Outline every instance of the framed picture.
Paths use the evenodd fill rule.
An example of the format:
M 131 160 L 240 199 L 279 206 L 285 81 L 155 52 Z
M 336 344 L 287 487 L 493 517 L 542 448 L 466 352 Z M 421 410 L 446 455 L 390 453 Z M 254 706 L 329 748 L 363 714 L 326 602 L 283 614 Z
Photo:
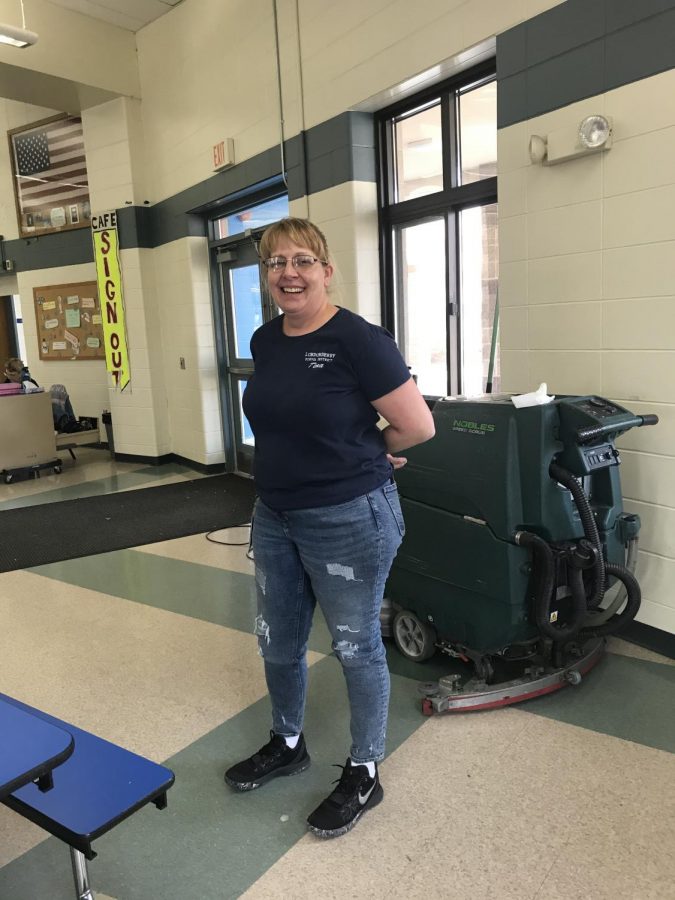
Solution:
M 89 226 L 83 211 L 90 208 L 88 182 L 81 117 L 61 115 L 8 131 L 10 155 L 20 236 L 29 236 Z

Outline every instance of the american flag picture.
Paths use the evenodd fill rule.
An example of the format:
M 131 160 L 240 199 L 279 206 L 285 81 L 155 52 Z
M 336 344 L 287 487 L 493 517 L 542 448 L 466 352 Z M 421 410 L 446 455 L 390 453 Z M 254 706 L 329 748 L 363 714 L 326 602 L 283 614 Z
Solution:
M 42 124 L 12 135 L 18 202 L 21 214 L 21 231 L 49 230 L 58 225 L 78 223 L 87 217 L 86 211 L 89 207 L 89 190 L 81 118 L 71 117 Z M 70 220 L 63 221 L 64 210 L 71 210 Z M 72 208 L 82 213 L 73 215 Z

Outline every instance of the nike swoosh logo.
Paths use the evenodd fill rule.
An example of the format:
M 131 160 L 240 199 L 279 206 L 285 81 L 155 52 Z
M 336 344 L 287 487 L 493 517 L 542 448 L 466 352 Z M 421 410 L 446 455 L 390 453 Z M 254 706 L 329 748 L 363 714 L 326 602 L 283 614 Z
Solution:
M 376 784 L 374 783 L 373 785 L 366 794 L 362 794 L 359 790 L 358 799 L 361 806 L 364 806 L 367 802 L 375 788 Z

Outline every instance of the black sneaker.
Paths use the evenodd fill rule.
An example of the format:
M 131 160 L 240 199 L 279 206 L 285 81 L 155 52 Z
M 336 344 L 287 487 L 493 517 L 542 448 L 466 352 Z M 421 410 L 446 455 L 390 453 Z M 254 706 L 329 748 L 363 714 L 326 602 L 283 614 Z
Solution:
M 381 802 L 383 798 L 383 790 L 379 780 L 377 765 L 374 777 L 369 776 L 367 765 L 354 765 L 349 758 L 344 767 L 336 788 L 317 808 L 307 819 L 309 830 L 318 836 L 324 838 L 337 837 L 351 830 L 363 813 Z
M 295 748 L 289 748 L 282 736 L 270 731 L 270 741 L 251 757 L 240 762 L 227 770 L 224 777 L 226 783 L 235 789 L 242 792 L 255 789 L 277 776 L 298 774 L 310 766 L 310 757 L 307 751 L 302 733 Z

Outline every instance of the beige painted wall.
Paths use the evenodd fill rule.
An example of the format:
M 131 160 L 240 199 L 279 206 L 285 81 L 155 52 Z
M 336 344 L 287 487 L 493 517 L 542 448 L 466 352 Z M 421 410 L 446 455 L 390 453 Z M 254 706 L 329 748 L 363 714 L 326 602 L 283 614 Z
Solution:
M 600 393 L 639 413 L 655 412 L 661 419 L 658 427 L 632 431 L 622 439 L 622 485 L 628 510 L 639 513 L 643 522 L 638 570 L 644 596 L 639 621 L 675 633 L 675 443 L 675 220 L 672 211 L 675 201 L 675 106 L 675 69 L 502 130 L 499 135 L 500 278 L 502 377 L 505 390 L 526 391 L 546 380 L 551 393 Z M 613 117 L 613 147 L 606 152 L 548 167 L 530 163 L 528 152 L 529 136 L 575 125 L 591 112 Z
M 239 162 L 279 143 L 279 112 L 272 0 L 187 0 L 137 34 L 145 133 L 152 166 L 153 203 L 211 176 L 211 146 L 226 136 L 235 139 L 235 158 Z M 297 17 L 295 0 L 278 0 L 281 71 L 286 138 L 300 132 L 401 84 L 513 25 L 557 4 L 561 0 L 421 0 L 415 4 L 402 0 L 300 0 Z

